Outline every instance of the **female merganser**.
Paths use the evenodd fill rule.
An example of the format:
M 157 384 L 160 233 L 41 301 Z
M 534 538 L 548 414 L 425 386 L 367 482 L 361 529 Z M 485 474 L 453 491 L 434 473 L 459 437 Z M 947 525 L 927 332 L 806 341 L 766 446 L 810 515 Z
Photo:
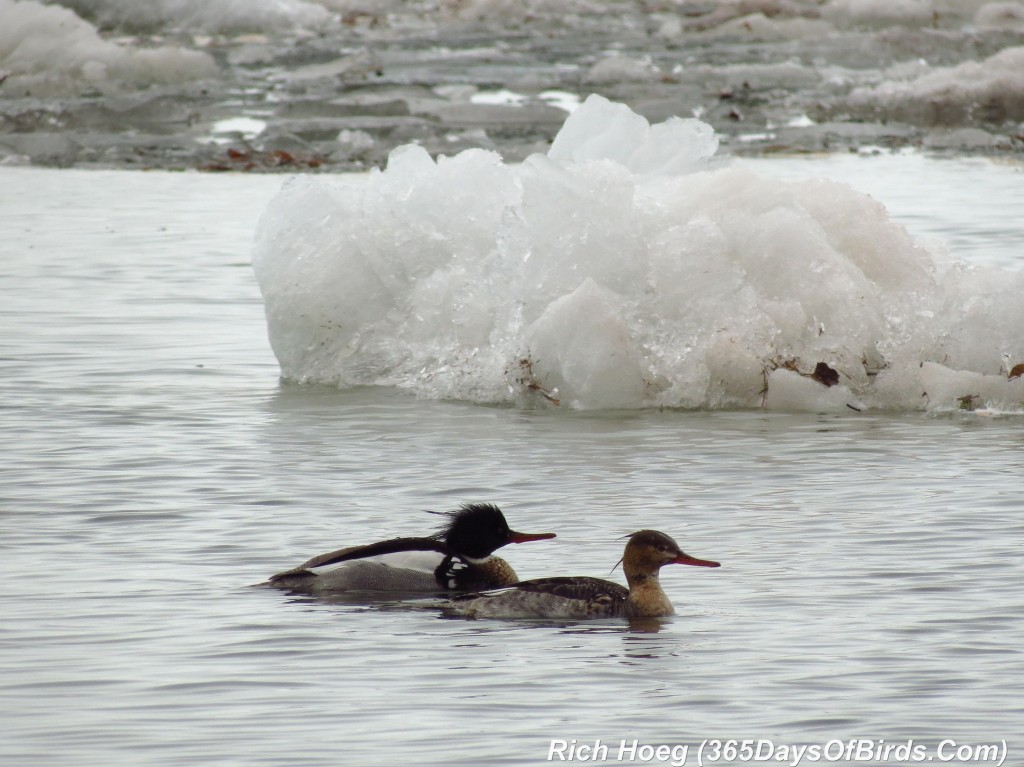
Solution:
M 613 582 L 593 577 L 551 577 L 525 581 L 504 589 L 454 596 L 444 610 L 445 615 L 478 618 L 529 618 L 580 619 L 617 617 L 636 618 L 653 618 L 672 615 L 674 610 L 659 581 L 659 569 L 666 564 L 683 564 L 707 567 L 720 567 L 718 562 L 699 559 L 685 554 L 671 537 L 655 530 L 640 530 L 631 535 L 621 560 L 629 589 Z
M 466 591 L 502 587 L 519 581 L 516 574 L 507 561 L 491 555 L 495 550 L 507 544 L 554 538 L 554 533 L 529 534 L 512 531 L 499 507 L 489 504 L 466 504 L 456 511 L 446 513 L 451 519 L 443 531 L 428 537 L 405 537 L 345 548 L 314 557 L 300 566 L 273 576 L 264 585 L 312 594 L 343 591 L 407 592 L 435 592 Z

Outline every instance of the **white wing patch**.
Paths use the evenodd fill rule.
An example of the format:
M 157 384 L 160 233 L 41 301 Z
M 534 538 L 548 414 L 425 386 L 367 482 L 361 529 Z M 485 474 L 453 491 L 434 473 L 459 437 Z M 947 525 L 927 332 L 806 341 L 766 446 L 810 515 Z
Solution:
M 439 552 L 429 551 L 405 551 L 358 559 L 310 569 L 314 573 L 321 574 L 362 563 L 371 562 L 388 567 L 432 574 L 441 563 L 445 555 Z
M 501 588 L 491 589 L 475 593 L 473 597 L 495 597 L 511 593 L 523 593 L 514 585 Z
M 454 557 L 449 563 L 446 569 L 447 581 L 447 589 L 452 590 L 458 589 L 459 585 L 458 576 L 465 571 L 468 567 L 467 563 L 458 557 Z

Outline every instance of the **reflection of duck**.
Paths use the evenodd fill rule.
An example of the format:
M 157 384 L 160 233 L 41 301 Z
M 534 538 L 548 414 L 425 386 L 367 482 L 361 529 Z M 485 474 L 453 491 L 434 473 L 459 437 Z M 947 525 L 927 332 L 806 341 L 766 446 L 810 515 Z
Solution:
M 674 610 L 659 581 L 659 569 L 666 564 L 684 564 L 708 567 L 720 567 L 718 562 L 699 559 L 683 553 L 674 540 L 666 534 L 652 530 L 642 530 L 633 534 L 628 541 L 621 561 L 629 589 L 613 582 L 593 577 L 551 577 L 525 581 L 504 589 L 454 596 L 445 610 L 445 615 L 456 616 L 494 618 L 571 618 L 576 619 L 618 617 L 637 618 L 651 618 L 672 615 Z
M 293 569 L 272 576 L 265 585 L 308 593 L 321 593 L 341 591 L 413 592 L 463 591 L 501 587 L 515 583 L 519 578 L 506 561 L 491 554 L 504 545 L 556 537 L 553 533 L 528 534 L 512 531 L 499 507 L 489 504 L 468 504 L 449 514 L 450 520 L 444 530 L 432 536 L 398 538 L 365 545 L 345 548 L 318 556 Z

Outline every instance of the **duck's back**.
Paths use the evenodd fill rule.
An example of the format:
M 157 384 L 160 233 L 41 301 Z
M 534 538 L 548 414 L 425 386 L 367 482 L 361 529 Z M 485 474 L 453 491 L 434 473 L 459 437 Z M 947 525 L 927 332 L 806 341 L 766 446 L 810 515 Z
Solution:
M 450 615 L 472 617 L 507 618 L 577 618 L 615 617 L 624 615 L 628 589 L 617 583 L 597 578 L 583 576 L 579 577 L 550 577 L 524 581 L 507 588 L 454 597 L 445 612 Z

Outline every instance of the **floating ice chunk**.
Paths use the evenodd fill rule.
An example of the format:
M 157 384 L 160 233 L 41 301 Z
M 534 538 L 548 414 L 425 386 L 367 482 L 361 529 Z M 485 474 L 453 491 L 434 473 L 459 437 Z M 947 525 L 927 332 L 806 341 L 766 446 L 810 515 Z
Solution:
M 265 304 L 272 345 L 284 372 L 298 379 L 336 383 L 359 383 L 358 370 L 347 373 L 344 361 L 354 353 L 359 338 L 371 333 L 396 303 L 396 290 L 383 273 L 374 243 L 361 242 L 343 227 L 338 217 L 358 206 L 358 191 L 326 186 L 316 178 L 300 177 L 287 183 L 273 205 L 274 216 L 263 216 L 261 241 L 253 254 L 254 266 L 264 286 Z
M 718 140 L 710 126 L 696 119 L 671 118 L 665 122 L 652 127 L 644 117 L 632 112 L 626 105 L 612 102 L 596 94 L 588 97 L 584 103 L 570 115 L 552 143 L 547 156 L 556 161 L 570 161 L 579 163 L 594 160 L 612 160 L 633 172 L 643 174 L 654 173 L 679 174 L 702 167 L 717 152 Z
M 1015 299 L 1013 295 L 1024 295 L 1024 271 L 1008 272 L 1001 270 L 967 266 L 957 261 L 943 276 L 940 285 L 944 304 L 943 311 L 949 311 L 945 324 L 945 336 L 939 340 L 942 355 L 934 358 L 952 367 L 983 373 L 998 373 L 1002 367 L 1002 355 L 1006 353 L 1017 362 L 1024 362 L 1024 351 L 1021 347 L 1024 335 L 1024 302 Z
M 558 108 L 568 113 L 572 113 L 579 108 L 580 104 L 579 96 L 574 93 L 558 90 L 547 90 L 538 94 L 538 100 L 550 105 Z
M 821 37 L 833 32 L 833 26 L 826 21 L 806 18 L 770 18 L 763 13 L 758 12 L 724 22 L 703 34 L 708 37 L 736 37 L 750 40 L 771 41 Z
M 897 24 L 912 26 L 919 26 L 928 24 L 933 20 L 934 4 L 933 0 L 831 0 L 822 7 L 821 16 L 840 27 L 885 27 Z
M 4 90 L 37 95 L 59 95 L 76 93 L 85 88 L 111 88 L 186 81 L 211 77 L 218 72 L 212 58 L 204 53 L 169 47 L 148 50 L 119 46 L 102 39 L 94 26 L 67 9 L 38 3 L 33 0 L 0 0 L 0 69 L 7 73 Z
M 628 330 L 625 307 L 622 297 L 587 278 L 576 290 L 551 302 L 541 316 L 525 330 L 524 338 L 534 376 L 547 388 L 570 394 L 569 405 L 577 408 L 596 409 L 628 408 L 641 406 L 644 401 L 644 375 L 637 347 Z
M 368 50 L 359 50 L 354 53 L 325 62 L 304 65 L 290 68 L 287 75 L 288 79 L 295 82 L 300 81 L 329 83 L 339 80 L 357 80 L 363 78 L 376 67 L 372 56 Z
M 452 7 L 457 17 L 464 20 L 481 22 L 486 21 L 514 25 L 523 24 L 530 16 L 529 2 L 507 2 L 507 0 L 469 0 L 464 3 L 453 4 Z
M 271 342 L 285 376 L 296 380 L 402 386 L 425 396 L 514 403 L 527 398 L 574 408 L 757 407 L 813 409 L 952 407 L 963 397 L 985 397 L 1004 409 L 1024 409 L 1017 382 L 1009 380 L 1007 360 L 1024 362 L 1024 273 L 942 264 L 890 220 L 883 206 L 843 184 L 820 180 L 784 182 L 760 177 L 739 165 L 715 167 L 707 162 L 715 142 L 695 121 L 671 120 L 653 127 L 626 108 L 592 96 L 568 119 L 549 152 L 508 167 L 496 153 L 474 150 L 435 160 L 418 145 L 392 151 L 387 168 L 345 185 L 324 177 L 289 182 L 262 217 L 253 259 L 266 306 Z
M 245 139 L 252 139 L 260 133 L 266 128 L 266 122 L 255 118 L 244 116 L 228 118 L 215 122 L 212 128 L 212 133 L 216 135 L 232 134 L 236 134 Z
M 134 29 L 149 29 L 167 26 L 210 33 L 258 32 L 306 27 L 316 29 L 330 22 L 333 15 L 319 3 L 302 0 L 145 0 L 62 0 L 61 4 L 67 6 L 105 26 L 122 26 Z
M 582 162 L 590 160 L 609 159 L 624 165 L 635 147 L 643 144 L 650 130 L 650 125 L 644 117 L 633 112 L 626 105 L 612 102 L 595 94 L 588 97 L 582 106 L 573 112 L 560 129 L 547 154 L 552 160 Z
M 152 49 L 129 48 L 124 57 L 116 61 L 107 74 L 110 78 L 124 83 L 143 86 L 151 84 L 171 84 L 213 77 L 217 75 L 217 70 L 212 58 L 204 52 L 187 50 L 172 46 L 163 46 Z
M 521 300 L 526 321 L 532 321 L 554 300 L 575 290 L 585 278 L 590 277 L 605 285 L 614 285 L 620 290 L 633 293 L 643 288 L 645 276 L 631 256 L 643 249 L 643 233 L 634 212 L 635 185 L 633 176 L 619 164 L 607 162 L 587 163 L 568 172 L 563 166 L 542 155 L 535 155 L 522 164 L 518 178 L 521 190 L 521 206 L 516 212 L 529 239 L 528 250 L 520 274 L 525 293 Z
M 886 82 L 874 87 L 855 89 L 848 98 L 848 105 L 853 109 L 921 125 L 957 125 L 976 120 L 992 123 L 1024 119 L 1024 47 L 1010 47 L 1002 50 L 982 62 L 968 61 L 954 67 L 937 69 L 908 82 Z
M 463 0 L 458 2 L 440 4 L 449 12 L 453 12 L 455 17 L 465 21 L 516 26 L 528 24 L 538 25 L 542 23 L 545 30 L 554 25 L 564 24 L 567 17 L 571 19 L 581 13 L 603 12 L 603 8 L 588 0 Z
M 505 89 L 490 91 L 479 91 L 472 94 L 469 98 L 470 103 L 478 104 L 493 105 L 519 106 L 525 103 L 527 99 L 521 94 Z
M 336 138 L 337 143 L 353 153 L 359 153 L 373 148 L 376 143 L 373 137 L 365 131 L 348 129 L 341 130 Z
M 462 301 L 463 291 L 494 252 L 503 214 L 518 192 L 510 171 L 496 154 L 473 149 L 435 163 L 422 147 L 408 145 L 392 151 L 387 172 L 371 174 L 365 187 L 340 187 L 321 179 L 299 180 L 286 185 L 262 221 L 253 261 L 264 292 L 272 345 L 286 375 L 302 380 L 324 380 L 348 384 L 373 382 L 390 374 L 409 358 L 401 348 L 445 329 L 438 343 L 484 344 L 489 326 L 481 327 L 479 305 Z M 447 299 L 430 310 L 431 296 Z M 417 347 L 423 354 L 432 354 L 429 344 Z
M 676 40 L 683 36 L 684 30 L 682 19 L 677 14 L 652 14 L 651 19 L 659 25 L 655 34 L 658 37 L 670 40 Z
M 697 8 L 690 9 L 697 15 L 687 23 L 687 27 L 710 31 L 711 37 L 720 35 L 755 37 L 763 36 L 767 39 L 798 37 L 807 34 L 827 33 L 831 29 L 830 25 L 818 21 L 819 11 L 815 5 L 789 0 L 720 0 L 719 2 L 706 4 L 706 13 Z M 670 32 L 674 25 L 669 25 Z
M 661 72 L 649 58 L 635 59 L 619 54 L 614 54 L 600 60 L 591 67 L 584 78 L 587 83 L 596 84 L 602 84 L 628 82 L 645 82 L 654 80 L 661 76 Z
M 986 4 L 979 8 L 974 17 L 974 25 L 980 29 L 997 30 L 1024 30 L 1024 4 L 1017 2 L 995 2 Z
M 1008 380 L 1006 376 L 951 369 L 935 362 L 926 362 L 920 368 L 920 383 L 923 397 L 928 401 L 929 408 L 940 410 L 974 410 L 982 407 L 1004 411 L 1021 411 L 1024 407 L 1024 377 Z
M 862 407 L 848 388 L 842 385 L 828 387 L 808 377 L 787 369 L 780 368 L 770 373 L 767 378 L 764 406 L 771 410 L 828 412 L 858 410 Z

